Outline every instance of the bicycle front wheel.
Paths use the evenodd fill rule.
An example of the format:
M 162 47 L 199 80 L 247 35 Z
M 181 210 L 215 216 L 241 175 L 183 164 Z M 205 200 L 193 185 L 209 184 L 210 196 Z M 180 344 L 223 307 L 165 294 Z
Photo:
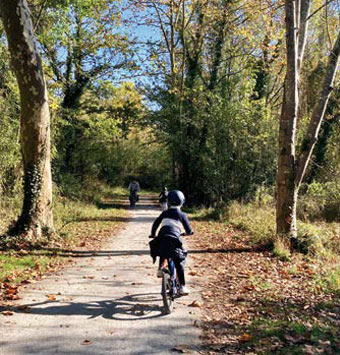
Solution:
M 163 272 L 162 281 L 162 295 L 165 313 L 168 314 L 172 313 L 174 301 L 172 294 L 172 281 L 170 275 L 167 273 Z

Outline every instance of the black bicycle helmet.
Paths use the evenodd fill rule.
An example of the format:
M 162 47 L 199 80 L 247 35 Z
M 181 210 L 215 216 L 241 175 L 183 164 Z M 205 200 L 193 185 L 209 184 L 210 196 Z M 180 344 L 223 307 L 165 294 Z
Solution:
M 173 190 L 169 192 L 168 199 L 168 203 L 172 206 L 179 206 L 183 205 L 185 201 L 185 197 L 183 193 L 181 191 L 177 190 Z

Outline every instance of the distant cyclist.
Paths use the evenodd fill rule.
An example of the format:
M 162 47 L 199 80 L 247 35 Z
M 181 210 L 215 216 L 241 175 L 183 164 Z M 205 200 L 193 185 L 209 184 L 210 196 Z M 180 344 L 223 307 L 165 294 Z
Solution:
M 167 210 L 168 206 L 168 192 L 167 187 L 163 186 L 163 188 L 159 196 L 159 202 L 161 205 L 162 211 L 163 211 Z
M 165 259 L 171 258 L 175 265 L 180 285 L 180 295 L 188 295 L 189 291 L 185 285 L 185 274 L 184 267 L 187 253 L 184 248 L 183 241 L 181 237 L 183 229 L 184 229 L 186 235 L 192 235 L 193 231 L 190 225 L 187 215 L 180 210 L 185 201 L 185 198 L 182 192 L 177 190 L 173 190 L 169 192 L 168 197 L 169 209 L 162 212 L 158 218 L 154 221 L 150 237 L 154 238 L 158 228 L 161 225 L 158 235 L 154 240 L 152 244 L 157 245 L 160 258 L 160 267 L 162 269 Z M 158 270 L 157 276 L 161 276 L 160 270 Z
M 131 180 L 129 184 L 128 189 L 130 192 L 129 199 L 131 208 L 132 206 L 133 208 L 135 204 L 139 199 L 138 193 L 140 190 L 140 186 L 138 182 L 133 178 L 131 178 Z

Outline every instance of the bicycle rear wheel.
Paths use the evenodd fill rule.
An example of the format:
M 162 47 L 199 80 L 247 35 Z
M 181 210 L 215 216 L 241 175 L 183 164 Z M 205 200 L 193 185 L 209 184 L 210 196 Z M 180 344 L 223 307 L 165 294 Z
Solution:
M 170 274 L 163 272 L 162 281 L 162 294 L 164 309 L 166 314 L 170 314 L 171 313 L 173 309 L 174 301 L 172 294 L 172 282 Z

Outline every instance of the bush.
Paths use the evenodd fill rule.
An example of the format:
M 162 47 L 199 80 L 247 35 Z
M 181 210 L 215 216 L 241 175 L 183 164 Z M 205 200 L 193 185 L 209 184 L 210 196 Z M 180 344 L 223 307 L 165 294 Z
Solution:
M 261 244 L 272 245 L 275 240 L 276 231 L 275 222 L 275 211 L 273 207 L 269 205 L 262 205 L 260 209 L 258 204 L 251 203 L 245 204 L 237 202 L 233 202 L 228 209 L 228 222 L 234 226 L 250 233 L 254 238 L 254 243 Z
M 340 186 L 337 181 L 332 182 L 322 183 L 315 182 L 307 186 L 303 186 L 302 189 L 307 191 L 300 196 L 298 203 L 297 214 L 298 219 L 305 221 L 318 221 L 325 220 L 329 222 L 340 220 Z
M 273 255 L 277 257 L 283 261 L 287 261 L 290 260 L 291 252 L 290 254 L 290 249 L 283 240 L 279 239 L 277 239 L 274 244 Z
M 223 221 L 250 234 L 253 238 L 253 243 L 273 247 L 274 254 L 283 259 L 289 259 L 289 247 L 276 237 L 275 201 L 271 189 L 260 188 L 256 191 L 254 201 L 245 203 L 235 201 L 222 208 L 215 208 L 203 209 L 196 213 L 195 218 L 201 220 L 216 220 Z M 317 202 L 316 195 L 319 199 L 329 197 L 329 190 L 325 189 L 323 185 L 313 185 L 309 191 L 303 195 L 299 205 L 298 234 L 297 239 L 291 240 L 292 248 L 297 251 L 318 258 L 329 259 L 336 259 L 340 253 L 340 227 L 338 223 L 330 223 L 321 218 L 327 210 L 324 204 L 320 206 Z M 321 220 L 313 220 L 317 218 Z M 302 205 L 305 210 L 302 210 Z

